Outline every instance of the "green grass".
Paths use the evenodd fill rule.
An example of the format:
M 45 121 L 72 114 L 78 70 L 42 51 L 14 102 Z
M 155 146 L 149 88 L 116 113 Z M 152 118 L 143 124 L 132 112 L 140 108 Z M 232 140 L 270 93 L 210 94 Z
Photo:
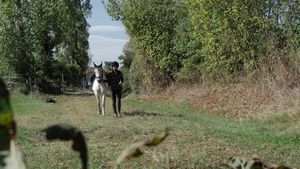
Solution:
M 251 157 L 255 154 L 259 156 L 264 160 L 271 163 L 289 165 L 295 167 L 300 167 L 300 144 L 299 139 L 300 133 L 297 114 L 292 118 L 285 114 L 263 120 L 253 119 L 248 121 L 238 122 L 199 112 L 195 113 L 192 109 L 182 104 L 177 105 L 172 103 L 163 106 L 124 98 L 122 102 L 123 118 L 114 118 L 111 106 L 111 100 L 108 96 L 106 103 L 106 116 L 97 115 L 96 99 L 93 95 L 87 96 L 75 95 L 48 96 L 56 99 L 58 103 L 43 103 L 45 96 L 36 95 L 24 96 L 16 94 L 12 96 L 11 102 L 17 124 L 17 142 L 20 148 L 24 151 L 29 168 L 80 168 L 79 153 L 72 151 L 72 142 L 56 141 L 49 142 L 45 138 L 45 133 L 40 131 L 47 127 L 58 123 L 65 122 L 77 127 L 84 133 L 87 142 L 89 154 L 89 168 L 104 168 L 115 167 L 115 161 L 124 149 L 131 145 L 148 139 L 163 132 L 166 128 L 170 129 L 170 135 L 163 143 L 156 147 L 142 148 L 144 157 L 126 160 L 117 168 L 125 168 L 218 168 L 223 164 L 228 162 L 229 158 L 233 156 L 246 157 Z

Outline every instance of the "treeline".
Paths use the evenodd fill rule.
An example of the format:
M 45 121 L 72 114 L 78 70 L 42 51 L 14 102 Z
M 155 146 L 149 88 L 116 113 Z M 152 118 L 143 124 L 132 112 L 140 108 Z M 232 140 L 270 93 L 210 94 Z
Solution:
M 296 85 L 300 68 L 299 62 L 300 48 L 300 3 L 296 0 L 276 0 L 254 1 L 222 0 L 139 0 L 108 0 L 105 4 L 108 13 L 115 20 L 119 20 L 125 25 L 127 34 L 130 36 L 135 55 L 130 66 L 130 75 L 131 83 L 134 89 L 164 88 L 173 82 L 188 83 L 196 84 L 208 80 L 227 82 L 237 81 L 241 79 L 259 79 L 267 81 L 283 81 L 289 85 Z M 121 57 L 126 60 L 126 53 Z
M 29 1 L 23 0 L 16 0 L 12 1 L 0 1 L 0 70 L 2 74 L 6 74 L 12 72 L 19 76 L 24 81 L 30 77 L 39 79 L 38 84 L 41 89 L 45 91 L 49 89 L 48 80 L 61 80 L 64 73 L 64 80 L 69 84 L 78 84 L 88 66 L 89 58 L 88 50 L 89 46 L 88 39 L 89 35 L 88 31 L 89 25 L 86 18 L 91 16 L 91 9 L 90 0 L 53 0 L 49 1 L 39 0 L 33 0 Z

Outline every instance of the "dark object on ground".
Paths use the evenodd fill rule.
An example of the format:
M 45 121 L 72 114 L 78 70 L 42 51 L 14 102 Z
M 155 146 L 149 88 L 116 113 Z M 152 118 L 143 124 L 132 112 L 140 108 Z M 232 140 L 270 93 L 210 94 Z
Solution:
M 46 101 L 44 102 L 49 103 L 56 103 L 56 101 L 51 98 L 46 98 Z

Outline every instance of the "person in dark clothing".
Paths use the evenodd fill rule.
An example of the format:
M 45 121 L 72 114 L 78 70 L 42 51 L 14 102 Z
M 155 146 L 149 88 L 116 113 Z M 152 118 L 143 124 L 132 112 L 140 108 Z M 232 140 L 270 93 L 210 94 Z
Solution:
M 121 104 L 122 90 L 123 78 L 123 74 L 122 72 L 118 70 L 119 65 L 118 62 L 114 61 L 112 64 L 112 66 L 113 70 L 107 75 L 107 82 L 109 83 L 110 87 L 110 91 L 112 100 L 112 104 L 114 112 L 114 117 L 121 117 Z M 116 106 L 116 101 L 118 106 L 117 108 Z

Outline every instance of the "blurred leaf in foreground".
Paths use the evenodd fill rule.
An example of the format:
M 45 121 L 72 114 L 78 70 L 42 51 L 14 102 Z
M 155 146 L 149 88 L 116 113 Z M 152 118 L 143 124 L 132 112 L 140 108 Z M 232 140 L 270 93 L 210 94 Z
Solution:
M 6 86 L 2 79 L 0 77 L 0 168 L 7 169 L 25 169 L 26 167 L 25 159 L 23 154 L 17 146 L 15 142 L 16 138 L 16 124 L 13 118 L 13 113 L 10 105 L 9 94 L 8 89 L 7 91 Z
M 135 157 L 139 157 L 143 155 L 143 154 L 140 149 L 142 147 L 145 145 L 145 142 L 143 142 L 135 144 L 124 150 L 117 160 L 116 163 L 117 164 L 118 164 L 122 163 L 125 159 L 129 159 Z
M 0 78 L 0 133 L 5 132 L 8 130 L 9 133 L 11 138 L 15 140 L 16 138 L 16 125 L 13 119 L 13 113 L 10 104 L 9 97 L 9 93 L 4 82 Z M 6 144 L 10 144 L 9 140 Z M 2 145 L 1 143 L 0 145 Z M 1 151 L 1 147 L 0 149 Z
M 238 157 L 230 158 L 229 162 L 229 166 L 234 169 L 295 169 L 293 168 L 288 166 L 280 165 L 274 165 L 261 160 L 259 157 L 258 157 L 255 156 L 250 159 Z
M 155 136 L 153 139 L 143 142 L 135 144 L 124 150 L 117 160 L 116 163 L 117 165 L 123 162 L 124 160 L 129 159 L 135 157 L 139 157 L 143 155 L 143 153 L 140 149 L 144 146 L 156 146 L 164 141 L 168 135 L 169 133 L 167 128 L 166 131 L 159 136 Z
M 167 128 L 166 131 L 159 136 L 157 136 L 150 140 L 145 142 L 145 145 L 148 146 L 156 146 L 161 143 L 167 138 L 167 137 L 169 133 Z
M 73 140 L 73 142 L 74 142 L 72 147 L 74 151 L 79 151 L 81 160 L 82 160 L 83 168 L 86 169 L 88 165 L 88 159 L 86 143 L 83 135 L 80 130 L 68 124 L 62 123 L 63 124 L 59 124 L 51 126 L 41 131 L 47 132 L 46 133 L 46 139 L 51 140 L 57 139 L 69 141 L 67 140 Z
M 27 169 L 24 155 L 22 152 L 17 146 L 14 140 L 10 140 L 10 150 L 6 151 L 0 151 L 0 168 L 3 169 Z

